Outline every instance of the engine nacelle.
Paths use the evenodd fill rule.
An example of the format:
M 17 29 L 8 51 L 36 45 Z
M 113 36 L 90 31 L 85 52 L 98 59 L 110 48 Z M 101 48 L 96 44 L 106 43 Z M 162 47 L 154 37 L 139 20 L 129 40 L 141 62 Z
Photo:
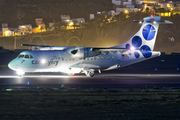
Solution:
M 100 54 L 101 52 L 100 51 L 96 51 L 92 49 L 94 48 L 84 48 L 84 58 L 89 57 L 95 56 Z
M 68 49 L 67 48 L 67 53 L 68 53 L 74 56 L 74 57 L 78 56 L 79 57 L 85 58 L 88 57 L 92 57 L 100 54 L 102 52 L 92 49 L 94 48 L 85 48 L 77 47 L 73 47 Z

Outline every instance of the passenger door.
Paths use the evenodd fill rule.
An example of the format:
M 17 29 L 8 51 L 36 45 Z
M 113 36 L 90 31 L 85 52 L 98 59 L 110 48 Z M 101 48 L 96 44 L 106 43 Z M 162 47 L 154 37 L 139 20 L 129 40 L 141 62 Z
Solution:
M 117 62 L 117 66 L 120 67 L 122 64 L 122 60 L 121 62 L 122 56 L 121 58 L 121 53 L 116 53 Z

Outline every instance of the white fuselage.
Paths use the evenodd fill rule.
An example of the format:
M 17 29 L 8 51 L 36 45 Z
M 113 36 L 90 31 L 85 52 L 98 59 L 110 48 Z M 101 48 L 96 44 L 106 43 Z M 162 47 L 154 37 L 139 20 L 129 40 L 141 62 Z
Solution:
M 134 51 L 129 50 L 125 52 L 121 53 L 120 52 L 112 53 L 110 52 L 106 54 L 102 53 L 100 53 L 97 55 L 90 57 L 84 57 L 84 51 L 81 55 L 81 53 L 73 55 L 68 53 L 66 50 L 46 50 L 44 51 L 25 51 L 23 52 L 16 58 L 9 63 L 9 67 L 14 70 L 16 71 L 20 70 L 24 72 L 54 72 L 75 73 L 83 73 L 84 69 L 90 69 L 94 71 L 97 70 L 108 70 L 115 69 L 119 67 L 121 67 L 134 63 L 147 59 L 147 58 L 142 57 L 144 56 L 139 52 L 138 51 L 140 50 L 134 50 L 140 54 L 139 58 L 134 57 Z M 158 52 L 153 52 L 151 58 L 160 55 L 160 53 Z M 20 57 L 19 56 L 24 54 L 24 57 Z M 25 57 L 25 56 L 33 56 L 31 57 Z

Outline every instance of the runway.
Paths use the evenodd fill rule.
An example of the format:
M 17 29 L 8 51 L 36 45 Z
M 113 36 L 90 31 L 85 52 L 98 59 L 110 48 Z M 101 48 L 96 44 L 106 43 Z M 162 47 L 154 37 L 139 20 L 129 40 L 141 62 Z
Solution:
M 67 76 L 66 74 L 60 73 L 28 73 L 23 77 L 18 77 L 14 71 L 8 70 L 0 70 L 0 87 L 1 89 L 14 88 L 25 89 L 46 88 L 55 88 L 60 89 L 62 84 L 64 85 L 64 89 L 80 89 L 78 88 L 85 89 L 137 89 L 142 89 L 147 88 L 145 89 L 158 88 L 171 88 L 169 89 L 176 88 L 180 89 L 180 76 L 179 71 L 150 71 L 138 70 L 140 71 L 134 70 L 119 70 L 107 71 L 100 73 L 102 74 L 96 73 L 93 78 L 89 78 L 84 75 L 86 74 L 78 74 L 74 76 Z

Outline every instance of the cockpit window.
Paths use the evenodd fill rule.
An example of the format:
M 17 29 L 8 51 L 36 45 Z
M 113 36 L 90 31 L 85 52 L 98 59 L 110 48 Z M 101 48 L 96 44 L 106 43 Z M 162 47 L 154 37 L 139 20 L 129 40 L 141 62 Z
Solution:
M 25 58 L 29 58 L 29 56 L 27 55 L 25 55 Z
M 25 55 L 21 54 L 17 57 L 20 58 L 33 58 L 33 57 L 30 53 L 29 55 L 27 54 Z
M 21 54 L 21 55 L 18 56 L 18 58 L 23 58 L 25 56 Z
M 33 58 L 34 57 L 30 54 L 29 53 L 29 58 Z

